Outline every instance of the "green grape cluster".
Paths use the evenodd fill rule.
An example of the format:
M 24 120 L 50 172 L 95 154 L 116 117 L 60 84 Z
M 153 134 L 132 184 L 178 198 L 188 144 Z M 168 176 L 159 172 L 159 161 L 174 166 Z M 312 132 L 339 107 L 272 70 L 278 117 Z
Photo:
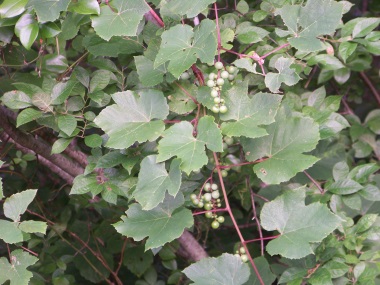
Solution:
M 211 228 L 217 229 L 220 225 L 225 220 L 223 216 L 219 216 L 210 210 L 221 207 L 220 193 L 218 189 L 218 185 L 214 183 L 206 183 L 204 187 L 205 193 L 199 197 L 195 194 L 191 194 L 190 198 L 191 198 L 193 204 L 199 208 L 204 208 L 207 212 L 205 213 L 205 217 L 214 220 L 211 224 Z
M 246 251 L 244 247 L 240 247 L 239 250 L 236 251 L 235 256 L 237 256 L 241 258 L 242 262 L 246 263 L 248 260 L 248 254 L 247 256 Z
M 208 77 L 207 86 L 212 88 L 211 93 L 210 93 L 213 98 L 215 104 L 212 108 L 213 113 L 226 113 L 228 110 L 227 106 L 225 106 L 225 99 L 221 98 L 220 93 L 225 82 L 225 79 L 232 80 L 234 79 L 234 74 L 237 68 L 230 66 L 222 71 L 224 67 L 222 62 L 219 61 L 214 64 L 214 67 L 218 70 L 217 73 L 210 73 Z

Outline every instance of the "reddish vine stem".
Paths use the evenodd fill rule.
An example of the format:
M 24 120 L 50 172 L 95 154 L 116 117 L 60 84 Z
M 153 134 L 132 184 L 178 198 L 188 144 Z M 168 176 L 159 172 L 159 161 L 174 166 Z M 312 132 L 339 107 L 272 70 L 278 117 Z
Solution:
M 234 164 L 224 165 L 220 165 L 221 170 L 222 169 L 226 169 L 239 166 L 249 165 L 258 163 L 262 162 L 266 160 L 266 158 L 262 159 L 259 159 L 252 162 L 246 162 Z
M 256 222 L 258 231 L 261 239 L 260 243 L 261 247 L 261 255 L 264 256 L 264 244 L 262 231 L 260 222 L 258 218 L 255 204 L 254 195 L 253 195 L 254 193 L 250 185 L 249 177 L 246 177 L 246 186 L 248 190 L 249 188 L 250 194 L 252 207 L 253 213 L 253 218 Z
M 316 180 L 310 175 L 305 171 L 303 171 L 306 176 L 311 180 L 313 184 L 317 187 L 321 194 L 324 194 L 324 190 Z
M 215 15 L 216 20 L 217 36 L 217 41 L 218 45 L 217 49 L 218 53 L 218 60 L 220 63 L 221 59 L 220 52 L 222 46 L 221 45 L 221 38 L 219 25 L 218 14 L 218 10 L 216 2 L 214 3 Z
M 197 105 L 199 105 L 199 103 L 186 89 L 182 87 L 179 83 L 175 82 L 175 83 L 185 94 L 186 95 Z
M 270 237 L 266 237 L 255 239 L 253 239 L 245 241 L 246 244 L 253 242 L 264 240 L 270 240 L 275 239 L 281 236 L 282 235 L 277 235 L 275 236 Z
M 257 267 L 254 262 L 250 253 L 246 245 L 246 242 L 242 234 L 234 216 L 231 209 L 227 195 L 221 171 L 219 160 L 216 153 L 214 151 L 213 154 L 217 170 L 219 179 L 221 186 L 224 198 L 225 199 L 226 209 L 232 221 L 236 231 L 245 250 L 247 254 L 254 271 L 261 285 L 265 285 L 265 284 L 259 272 Z

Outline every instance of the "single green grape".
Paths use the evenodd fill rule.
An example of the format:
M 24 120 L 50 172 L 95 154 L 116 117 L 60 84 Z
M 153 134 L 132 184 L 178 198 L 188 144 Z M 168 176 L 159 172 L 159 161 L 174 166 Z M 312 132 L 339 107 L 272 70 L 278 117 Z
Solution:
M 219 113 L 220 109 L 218 106 L 213 106 L 212 108 L 212 112 L 217 113 Z
M 208 80 L 207 82 L 207 86 L 211 88 L 215 86 L 215 84 L 214 80 Z
M 233 74 L 236 70 L 237 69 L 233 66 L 229 66 L 228 68 L 227 66 L 227 71 L 231 74 Z
M 241 254 L 245 254 L 246 252 L 246 251 L 244 247 L 240 247 L 239 251 Z
M 186 80 L 190 78 L 190 74 L 187 72 L 183 72 L 185 73 L 182 73 L 180 77 L 182 80 Z
M 218 185 L 214 183 L 211 185 L 211 189 L 215 191 L 216 190 L 218 189 Z
M 228 174 L 227 170 L 223 170 L 225 169 L 221 170 L 221 174 L 223 178 L 227 177 L 228 175 Z
M 212 208 L 212 204 L 211 203 L 207 203 L 204 205 L 204 209 L 207 210 L 211 210 Z
M 225 113 L 229 110 L 228 109 L 225 105 L 222 105 L 222 107 L 221 105 L 219 109 L 220 113 Z
M 235 76 L 231 74 L 228 76 L 228 80 L 230 81 L 234 80 Z
M 212 198 L 217 199 L 220 197 L 220 194 L 218 190 L 216 190 L 211 193 Z
M 222 100 L 218 97 L 215 97 L 214 99 L 214 103 L 219 104 L 221 101 Z
M 212 198 L 212 194 L 210 193 L 205 193 L 203 196 L 203 200 L 207 202 L 211 201 Z
M 222 71 L 220 75 L 222 77 L 220 78 L 227 79 L 228 78 L 230 74 L 229 75 L 228 71 Z
M 223 68 L 223 63 L 219 61 L 217 63 L 216 61 L 214 65 L 215 67 L 215 68 L 220 70 L 221 69 Z
M 203 208 L 204 207 L 204 203 L 201 201 L 200 201 L 197 206 L 200 208 Z
M 215 89 L 214 88 L 211 92 L 211 97 L 212 97 L 216 98 L 219 94 L 219 92 Z
M 191 201 L 193 202 L 192 203 L 197 206 L 199 205 L 200 201 L 199 199 L 195 199 Z
M 209 211 L 205 213 L 205 217 L 208 218 L 213 218 L 213 213 Z
M 193 200 L 197 199 L 197 195 L 193 193 L 193 194 L 190 195 L 190 199 Z
M 209 191 L 211 190 L 211 184 L 210 183 L 206 183 L 204 186 L 204 190 L 208 192 Z
M 219 86 L 225 85 L 224 84 L 224 79 L 223 78 L 219 78 L 216 80 L 216 84 Z
M 216 79 L 216 74 L 214 73 L 210 73 L 208 77 L 211 81 L 212 80 Z
M 225 219 L 223 216 L 219 216 L 218 215 L 217 220 L 219 223 L 224 223 Z
M 219 228 L 220 225 L 218 221 L 214 220 L 211 224 L 211 226 L 214 230 L 215 229 Z
M 242 261 L 242 262 L 246 263 L 248 260 L 248 256 L 245 254 L 241 255 L 240 257 Z

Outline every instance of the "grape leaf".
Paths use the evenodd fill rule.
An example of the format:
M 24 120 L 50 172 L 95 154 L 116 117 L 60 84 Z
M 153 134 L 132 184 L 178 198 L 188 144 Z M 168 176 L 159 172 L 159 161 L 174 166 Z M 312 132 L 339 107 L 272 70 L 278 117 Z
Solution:
M 179 24 L 162 33 L 162 42 L 154 63 L 154 68 L 156 68 L 170 60 L 168 67 L 169 72 L 173 74 L 177 78 L 186 70 L 190 68 L 192 64 L 194 64 L 198 58 L 203 62 L 213 62 L 217 46 L 217 42 L 215 32 L 216 27 L 213 21 L 206 19 L 201 22 L 201 24 L 193 29 L 191 26 Z
M 277 9 L 276 13 L 280 15 L 288 29 L 292 34 L 293 36 L 288 40 L 291 45 L 301 51 L 311 52 L 321 50 L 325 48 L 322 42 L 317 37 L 319 36 L 333 33 L 338 26 L 342 17 L 343 10 L 343 6 L 342 4 L 332 0 L 315 0 L 311 1 L 308 1 L 305 6 L 297 5 L 285 5 L 281 8 Z
M 273 283 L 276 279 L 276 275 L 273 274 L 271 270 L 270 266 L 267 260 L 264 256 L 260 256 L 258 257 L 253 259 L 254 262 L 257 268 L 264 283 L 265 284 L 273 284 Z M 257 285 L 261 284 L 256 274 L 251 266 L 249 266 L 250 270 L 250 275 L 249 280 L 243 285 Z
M 29 233 L 39 233 L 46 234 L 47 224 L 46 222 L 37 221 L 31 220 L 26 220 L 28 221 L 24 221 L 19 224 L 19 229 L 24 232 Z
M 128 237 L 132 237 L 134 240 L 139 241 L 147 237 L 145 248 L 147 250 L 152 248 L 156 248 L 179 237 L 183 232 L 185 228 L 190 228 L 193 224 L 193 219 L 192 212 L 188 209 L 181 207 L 184 201 L 183 195 L 178 195 L 174 198 L 167 194 L 164 201 L 152 210 L 146 211 L 142 210 L 141 205 L 136 203 L 131 205 L 129 209 L 126 212 L 126 216 L 121 217 L 122 221 L 117 222 L 114 226 L 119 233 Z
M 270 89 L 270 91 L 277 94 L 282 83 L 284 83 L 289 86 L 292 86 L 296 84 L 301 79 L 294 69 L 293 69 L 289 67 L 293 64 L 294 60 L 289 58 L 280 57 L 275 63 L 275 67 L 278 71 L 278 73 L 275 73 L 271 72 L 266 74 L 265 78 L 265 82 L 266 86 Z
M 328 235 L 338 227 L 340 223 L 340 218 L 331 212 L 325 204 L 313 203 L 305 206 L 305 192 L 304 188 L 300 188 L 293 190 L 289 190 L 272 201 L 264 204 L 260 217 L 262 227 L 268 231 L 278 231 L 281 236 L 269 242 L 266 248 L 267 252 L 271 255 L 279 254 L 287 258 L 294 259 L 298 259 L 313 253 L 310 243 L 320 242 Z
M 6 243 L 12 244 L 22 242 L 23 240 L 23 236 L 22 232 L 18 227 L 18 223 L 16 222 L 12 222 L 5 220 L 0 220 L 0 229 L 1 227 L 0 235 L 0 239 L 1 239 Z
M 164 124 L 162 120 L 166 118 L 169 112 L 169 108 L 161 91 L 147 90 L 139 92 L 140 96 L 139 98 L 136 93 L 129 91 L 119 92 L 112 95 L 112 97 L 116 103 L 103 109 L 94 121 L 98 126 L 102 128 L 109 137 L 106 146 L 117 149 L 122 149 L 130 147 L 135 141 L 142 142 L 149 140 L 154 140 L 158 138 L 164 130 Z M 152 120 L 154 119 L 162 119 L 160 120 Z
M 100 8 L 100 15 L 95 15 L 91 17 L 92 21 L 92 26 L 98 35 L 102 38 L 108 41 L 112 36 L 137 36 L 137 28 L 145 13 L 149 12 L 150 8 L 147 3 L 143 0 L 114 0 L 111 2 L 112 8 L 106 4 Z
M 164 200 L 166 191 L 172 196 L 175 197 L 180 189 L 181 181 L 180 160 L 178 159 L 173 160 L 171 164 L 169 174 L 165 168 L 165 163 L 157 163 L 156 161 L 157 155 L 152 155 L 144 158 L 141 163 L 141 167 L 138 178 L 136 189 L 133 193 L 133 195 L 137 201 L 141 204 L 143 210 L 151 210 Z
M 31 272 L 27 270 L 27 266 L 28 267 L 34 264 L 38 261 L 38 258 L 31 255 L 27 253 L 20 249 L 18 249 L 11 252 L 11 263 L 4 257 L 0 257 L 0 284 L 6 283 L 4 282 L 10 279 L 10 285 L 27 285 L 33 276 Z
M 164 66 L 159 66 L 155 70 L 153 61 L 148 58 L 144 56 L 134 56 L 137 72 L 138 73 L 141 83 L 145 86 L 153 86 L 158 84 L 162 82 L 163 81 L 163 77 L 166 72 Z
M 14 221 L 19 221 L 20 217 L 26 210 L 29 205 L 33 200 L 36 194 L 37 194 L 37 190 L 25 190 L 25 191 L 18 193 L 14 194 L 6 199 L 4 203 L 4 215 L 8 218 L 12 219 Z
M 176 85 L 172 86 L 173 90 L 168 92 L 169 96 L 168 97 L 169 101 L 170 99 L 169 106 L 170 111 L 174 112 L 178 114 L 182 114 L 182 115 L 190 112 L 194 110 L 197 106 L 194 102 L 185 92 L 187 92 L 191 94 L 196 94 L 199 89 L 197 86 L 189 82 L 183 82 L 182 84 L 181 82 L 181 87 Z
M 217 1 L 215 0 L 197 0 L 193 1 L 183 0 L 165 0 L 162 4 L 162 8 L 168 9 L 171 12 L 175 14 L 183 16 L 183 15 L 187 15 L 188 18 L 192 18 L 196 16 L 202 12 L 211 4 Z
M 274 122 L 274 118 L 281 102 L 282 96 L 266 93 L 260 93 L 256 94 L 251 98 L 248 97 L 248 82 L 243 82 L 238 84 L 229 90 L 225 98 L 226 106 L 228 106 L 228 110 L 226 114 L 221 114 L 220 118 L 224 121 L 234 120 L 231 122 L 225 122 L 220 126 L 224 135 L 231 136 L 243 136 L 251 138 L 255 138 L 267 135 L 267 133 L 264 128 L 257 126 L 262 125 L 267 125 Z
M 205 152 L 205 145 L 211 150 L 217 152 L 223 151 L 221 131 L 214 122 L 214 117 L 208 116 L 204 116 L 199 121 L 197 128 L 198 134 L 196 138 L 193 135 L 194 128 L 191 123 L 182 121 L 166 130 L 163 134 L 163 139 L 159 141 L 157 162 L 162 162 L 174 156 L 176 156 L 182 160 L 181 167 L 182 170 L 189 174 L 192 170 L 197 170 L 208 162 L 208 158 Z
M 298 173 L 312 166 L 319 159 L 313 156 L 301 154 L 313 150 L 316 146 L 320 138 L 318 125 L 311 119 L 306 117 L 296 116 L 283 107 L 278 110 L 274 123 L 265 127 L 269 135 L 261 138 L 251 139 L 242 138 L 241 142 L 246 153 L 246 156 L 249 161 L 254 161 L 258 159 L 268 157 L 265 161 L 254 166 L 253 169 L 257 176 L 263 181 L 268 184 L 278 184 L 282 182 L 287 181 Z
M 203 259 L 191 265 L 183 270 L 187 277 L 192 280 L 194 285 L 240 285 L 245 284 L 249 277 L 250 273 L 248 265 L 242 262 L 240 258 L 231 254 L 225 253 L 217 258 L 212 257 Z
M 43 1 L 39 0 L 30 0 L 27 5 L 27 7 L 32 7 L 35 11 L 37 15 L 38 19 L 38 22 L 47 22 L 51 21 L 52 22 L 56 20 L 59 16 L 61 11 L 63 11 L 67 9 L 70 2 L 70 0 L 47 0 Z

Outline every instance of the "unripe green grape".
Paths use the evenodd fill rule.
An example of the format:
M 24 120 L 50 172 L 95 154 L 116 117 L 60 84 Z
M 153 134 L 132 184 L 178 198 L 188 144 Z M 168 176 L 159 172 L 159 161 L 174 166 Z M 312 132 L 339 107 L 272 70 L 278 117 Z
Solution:
M 213 218 L 213 213 L 211 212 L 206 212 L 205 215 L 206 218 Z
M 216 79 L 216 74 L 214 73 L 210 73 L 208 77 L 211 81 L 212 80 Z
M 203 196 L 204 201 L 208 202 L 211 201 L 212 197 L 212 194 L 210 193 L 205 193 Z
M 221 203 L 217 203 L 217 207 L 221 208 L 220 207 L 222 206 Z
M 204 190 L 208 192 L 209 191 L 211 190 L 211 184 L 210 183 L 206 183 L 204 186 Z
M 197 206 L 199 205 L 200 201 L 200 200 L 196 198 L 197 199 L 192 200 L 192 203 Z
M 224 71 L 226 70 L 222 71 L 220 75 L 222 77 L 220 78 L 226 79 L 230 76 L 229 75 L 228 71 Z
M 187 72 L 183 72 L 185 73 L 182 73 L 180 77 L 182 80 L 186 80 L 190 78 L 190 74 Z
M 234 142 L 233 138 L 229 137 L 225 137 L 224 140 L 229 146 L 233 144 Z
M 211 224 L 211 226 L 214 230 L 215 229 L 219 228 L 220 225 L 218 221 L 214 220 Z
M 232 74 L 231 73 L 228 77 L 229 82 L 230 81 L 234 80 L 235 76 Z
M 219 216 L 218 215 L 217 220 L 219 223 L 224 223 L 225 219 L 223 216 Z
M 211 97 L 215 97 L 213 98 L 218 97 L 219 93 L 216 89 L 213 89 L 211 92 Z
M 218 185 L 214 183 L 211 185 L 211 189 L 215 191 L 216 190 L 218 189 Z
M 221 105 L 219 109 L 220 113 L 226 113 L 228 110 L 227 106 L 223 105 L 222 106 Z
M 241 255 L 240 257 L 242 261 L 242 262 L 246 263 L 248 260 L 248 256 L 245 254 Z
M 220 100 L 220 103 L 223 103 L 223 105 L 225 101 L 222 97 Z
M 193 200 L 197 199 L 197 195 L 193 193 L 193 194 L 190 195 L 191 200 Z
M 216 61 L 214 65 L 215 67 L 215 68 L 220 70 L 221 69 L 223 68 L 223 63 L 219 61 L 217 63 Z
M 221 174 L 223 178 L 227 177 L 228 175 L 228 174 L 227 170 L 221 170 Z
M 215 86 L 215 82 L 212 80 L 208 80 L 207 82 L 207 86 L 211 88 Z
M 219 113 L 220 110 L 218 106 L 213 106 L 212 108 L 212 112 L 217 113 Z
M 224 83 L 224 79 L 222 78 L 218 78 L 216 82 L 216 83 L 218 86 L 222 86 Z
M 231 74 L 233 74 L 236 70 L 237 69 L 233 66 L 229 66 L 228 68 L 227 66 L 227 71 Z
M 220 203 L 222 201 L 219 199 L 220 198 L 216 199 L 217 203 Z
M 244 247 L 240 247 L 239 251 L 241 254 L 245 254 L 246 252 L 246 251 Z
M 214 103 L 219 104 L 221 101 L 222 100 L 218 97 L 215 97 L 214 99 Z
M 220 197 L 220 194 L 218 190 L 216 190 L 211 193 L 212 198 L 217 199 Z
M 212 208 L 212 204 L 211 203 L 207 203 L 204 205 L 204 209 L 207 210 L 211 210 Z
M 203 208 L 204 207 L 204 203 L 201 201 L 200 201 L 197 206 L 200 208 Z

